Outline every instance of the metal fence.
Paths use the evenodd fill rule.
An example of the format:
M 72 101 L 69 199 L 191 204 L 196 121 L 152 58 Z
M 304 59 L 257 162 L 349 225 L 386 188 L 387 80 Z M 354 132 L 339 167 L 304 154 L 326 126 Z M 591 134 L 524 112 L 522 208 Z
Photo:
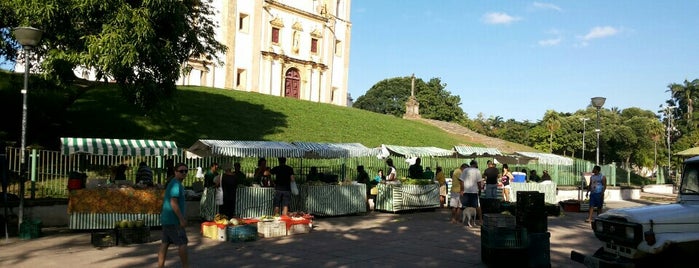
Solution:
M 187 158 L 183 155 L 177 156 L 114 156 L 81 154 L 65 155 L 58 151 L 32 149 L 28 153 L 28 176 L 25 182 L 25 198 L 68 198 L 67 184 L 71 171 L 87 173 L 89 179 L 111 179 L 113 168 L 121 164 L 128 165 L 127 180 L 135 181 L 138 164 L 143 161 L 154 170 L 154 182 L 162 184 L 165 180 L 165 160 L 171 160 L 175 163 L 184 163 L 193 171 L 199 166 L 205 171 L 214 161 L 221 166 L 228 166 L 235 162 L 241 163 L 241 170 L 251 179 L 259 159 L 250 157 L 246 158 L 230 157 Z M 316 166 L 321 173 L 337 175 L 340 180 L 357 178 L 356 166 L 362 165 L 372 178 L 378 174 L 378 170 L 388 171 L 384 159 L 370 156 L 366 157 L 338 159 L 313 159 L 291 158 L 286 163 L 293 167 L 298 181 L 303 183 L 310 167 Z M 594 164 L 575 158 L 574 165 L 518 164 L 510 164 L 511 171 L 536 170 L 541 175 L 543 170 L 548 170 L 554 182 L 558 185 L 579 185 L 582 172 L 590 172 Z M 7 161 L 7 169 L 8 193 L 19 195 L 20 189 L 20 148 L 6 147 L 4 151 Z M 442 167 L 447 178 L 451 172 L 463 163 L 469 163 L 473 158 L 443 157 L 421 157 L 423 167 L 430 167 L 434 173 L 438 165 Z M 392 157 L 399 177 L 407 177 L 409 164 L 404 157 Z M 616 185 L 616 174 L 614 165 L 604 165 L 601 171 L 610 179 L 609 184 Z M 188 177 L 184 182 L 185 187 L 196 181 L 195 172 L 189 172 Z M 267 165 L 274 168 L 278 163 L 277 158 L 267 158 Z M 489 158 L 477 158 L 480 168 L 484 169 Z

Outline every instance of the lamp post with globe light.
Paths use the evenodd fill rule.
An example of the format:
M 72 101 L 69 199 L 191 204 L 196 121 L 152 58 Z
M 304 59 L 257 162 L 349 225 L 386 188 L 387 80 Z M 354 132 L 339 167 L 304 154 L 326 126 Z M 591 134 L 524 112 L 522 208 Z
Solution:
M 22 45 L 25 64 L 24 82 L 24 86 L 21 92 L 23 97 L 22 114 L 20 160 L 21 183 L 20 184 L 20 199 L 18 221 L 20 228 L 23 220 L 24 192 L 24 184 L 27 178 L 26 147 L 27 112 L 28 110 L 27 100 L 28 90 L 28 81 L 30 69 L 30 64 L 28 56 L 28 52 L 40 42 L 43 32 L 37 28 L 29 27 L 15 27 L 13 31 L 14 36 L 18 43 Z
M 591 103 L 597 110 L 597 129 L 596 127 L 595 131 L 597 134 L 596 156 L 596 165 L 599 165 L 600 149 L 600 130 L 601 132 L 600 125 L 600 110 L 604 104 L 606 100 L 606 98 L 602 97 L 594 97 L 592 98 L 591 99 Z

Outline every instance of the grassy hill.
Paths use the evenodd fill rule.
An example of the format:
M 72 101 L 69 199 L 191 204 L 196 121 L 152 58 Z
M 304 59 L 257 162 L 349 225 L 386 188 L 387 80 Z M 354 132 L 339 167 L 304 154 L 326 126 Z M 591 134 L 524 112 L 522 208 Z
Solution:
M 447 149 L 457 145 L 484 146 L 484 142 L 454 131 L 445 131 L 426 120 L 408 120 L 352 108 L 246 92 L 202 87 L 180 87 L 171 100 L 167 100 L 147 115 L 139 109 L 123 100 L 116 85 L 80 81 L 71 87 L 59 88 L 37 78 L 32 78 L 29 87 L 28 145 L 38 145 L 50 149 L 58 149 L 59 137 L 87 137 L 172 140 L 182 147 L 188 147 L 199 139 L 299 141 L 320 142 L 358 142 L 370 147 L 388 144 L 411 146 L 434 146 Z M 0 107 L 4 120 L 0 127 L 0 140 L 20 141 L 22 95 L 18 91 L 22 86 L 22 74 L 0 73 Z M 521 145 L 517 148 L 529 148 Z

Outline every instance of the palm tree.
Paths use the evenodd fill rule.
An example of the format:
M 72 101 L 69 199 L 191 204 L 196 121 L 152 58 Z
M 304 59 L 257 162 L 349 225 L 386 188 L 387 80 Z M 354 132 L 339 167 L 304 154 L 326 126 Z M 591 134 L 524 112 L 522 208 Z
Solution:
M 553 133 L 560 128 L 561 124 L 559 115 L 554 111 L 552 110 L 548 110 L 545 115 L 543 121 L 550 135 L 549 140 L 550 145 L 549 152 L 553 154 Z
M 693 115 L 693 103 L 695 99 L 699 96 L 699 79 L 696 79 L 692 81 L 685 80 L 682 84 L 673 83 L 667 86 L 669 89 L 665 92 L 671 92 L 672 97 L 677 100 L 677 104 L 681 107 L 686 107 L 686 109 L 679 108 L 676 114 L 680 117 L 686 119 L 690 129 L 694 129 L 694 124 L 692 123 Z

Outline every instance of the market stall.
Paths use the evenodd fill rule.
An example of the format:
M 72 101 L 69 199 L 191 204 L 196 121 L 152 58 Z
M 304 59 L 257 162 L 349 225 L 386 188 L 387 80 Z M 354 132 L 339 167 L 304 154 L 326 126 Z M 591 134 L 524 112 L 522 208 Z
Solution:
M 378 192 L 376 203 L 376 210 L 392 212 L 439 207 L 439 185 L 431 181 L 422 182 L 419 184 L 409 184 L 411 180 L 407 180 L 398 185 L 379 184 L 377 188 Z M 436 147 L 414 147 L 391 145 L 382 145 L 382 151 L 379 157 L 385 158 L 390 156 L 409 157 L 454 157 L 456 152 Z
M 301 158 L 305 156 L 307 152 L 303 149 L 296 146 L 290 143 L 273 141 L 245 141 L 223 140 L 199 140 L 189 147 L 188 151 L 200 157 L 222 156 L 235 157 L 261 157 L 272 158 L 276 157 Z M 274 188 L 254 186 L 256 187 L 241 187 L 236 190 L 236 195 L 235 212 L 237 216 L 242 218 L 259 217 L 273 214 L 273 206 Z M 292 196 L 290 211 L 305 211 L 305 192 L 300 188 L 300 194 L 296 196 Z
M 113 228 L 116 221 L 123 220 L 143 220 L 147 226 L 160 226 L 160 213 L 163 200 L 163 189 L 149 188 L 136 189 L 126 186 L 118 187 L 114 185 L 105 186 L 99 185 L 92 189 L 86 189 L 72 190 L 69 194 L 69 204 L 68 209 L 70 229 L 108 229 Z M 61 148 L 62 154 L 69 155 L 80 153 L 98 155 L 148 157 L 154 156 L 177 155 L 182 153 L 181 149 L 177 148 L 176 143 L 171 141 L 149 140 L 117 139 L 87 138 L 78 138 L 66 137 L 61 139 Z

